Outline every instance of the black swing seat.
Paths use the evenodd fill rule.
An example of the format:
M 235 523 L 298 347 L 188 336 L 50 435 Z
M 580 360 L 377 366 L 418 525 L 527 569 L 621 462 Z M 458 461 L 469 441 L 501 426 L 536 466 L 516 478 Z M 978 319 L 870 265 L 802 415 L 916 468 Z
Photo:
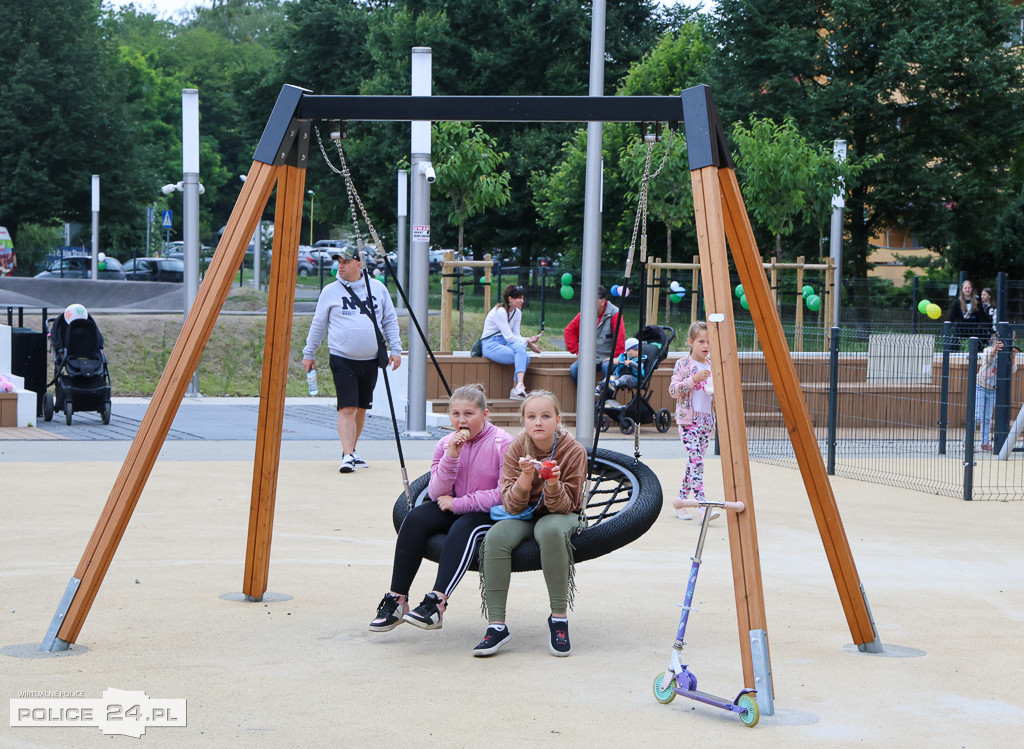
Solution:
M 621 453 L 598 448 L 590 463 L 590 493 L 585 513 L 587 527 L 571 536 L 575 563 L 604 555 L 639 538 L 653 525 L 661 509 L 663 496 L 659 480 L 649 467 Z M 513 553 L 513 572 L 540 570 L 540 551 L 537 542 L 531 539 L 520 544 Z M 428 472 L 415 479 L 409 486 L 416 506 L 428 500 L 427 491 L 430 477 Z M 436 534 L 429 539 L 423 557 L 436 563 L 439 559 L 445 534 Z M 397 533 L 408 511 L 407 497 L 403 491 L 393 507 L 393 522 Z M 478 559 L 474 559 L 470 569 L 478 571 Z

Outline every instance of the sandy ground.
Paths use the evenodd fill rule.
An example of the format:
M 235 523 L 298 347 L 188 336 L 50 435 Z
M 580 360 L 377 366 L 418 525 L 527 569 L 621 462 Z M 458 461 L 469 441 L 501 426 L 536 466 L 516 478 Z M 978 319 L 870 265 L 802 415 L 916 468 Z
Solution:
M 798 472 L 752 464 L 777 713 L 751 729 L 723 711 L 678 698 L 670 706 L 655 702 L 650 684 L 667 663 L 698 527 L 675 519 L 667 504 L 654 528 L 633 545 L 578 567 L 578 602 L 571 616 L 572 657 L 552 658 L 546 645 L 546 594 L 539 572 L 515 575 L 509 603 L 510 644 L 494 658 L 474 659 L 469 652 L 484 633 L 474 572 L 455 593 L 442 630 L 428 633 L 404 624 L 389 634 L 370 634 L 366 627 L 388 582 L 394 536 L 389 510 L 401 487 L 397 462 L 377 461 L 366 471 L 341 477 L 334 461 L 285 461 L 281 467 L 269 590 L 292 598 L 274 603 L 241 603 L 220 596 L 241 591 L 252 462 L 160 459 L 72 653 L 57 657 L 25 657 L 43 637 L 121 465 L 119 461 L 3 464 L 0 496 L 0 692 L 8 701 L 25 692 L 67 691 L 98 699 L 107 688 L 144 691 L 152 698 L 187 698 L 187 727 L 150 727 L 142 738 L 104 737 L 97 727 L 17 727 L 0 720 L 0 747 L 174 746 L 244 747 L 405 745 L 615 747 L 668 742 L 709 747 L 1019 747 L 1024 714 L 1018 698 L 1024 638 L 1024 586 L 1018 571 L 1024 561 L 1024 503 L 972 503 L 841 479 L 833 484 L 886 655 L 858 654 L 852 642 Z M 742 686 L 731 573 L 724 522 L 712 523 L 685 650 L 703 690 L 733 698 Z M 655 458 L 648 461 L 671 492 L 679 481 L 679 461 Z M 721 467 L 711 458 L 706 475 L 709 492 L 721 495 Z M 419 599 L 432 581 L 434 565 L 426 562 L 412 591 Z M 427 460 L 410 461 L 411 476 L 426 470 Z

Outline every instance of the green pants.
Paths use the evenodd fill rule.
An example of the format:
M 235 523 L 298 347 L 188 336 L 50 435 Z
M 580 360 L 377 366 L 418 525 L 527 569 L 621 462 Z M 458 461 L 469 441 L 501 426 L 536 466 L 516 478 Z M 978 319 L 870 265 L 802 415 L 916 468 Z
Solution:
M 481 549 L 484 601 L 489 622 L 505 622 L 507 595 L 511 577 L 512 553 L 519 544 L 532 536 L 539 544 L 542 570 L 547 588 L 552 612 L 566 612 L 569 605 L 572 549 L 569 539 L 578 526 L 579 519 L 576 513 L 564 514 L 548 514 L 532 520 L 507 519 L 498 522 L 488 531 Z

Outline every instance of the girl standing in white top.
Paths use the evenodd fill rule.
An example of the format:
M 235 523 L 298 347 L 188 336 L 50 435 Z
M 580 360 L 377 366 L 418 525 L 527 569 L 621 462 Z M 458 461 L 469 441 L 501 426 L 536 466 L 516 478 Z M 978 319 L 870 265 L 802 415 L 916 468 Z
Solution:
M 503 302 L 489 311 L 485 319 L 481 339 L 482 352 L 483 356 L 498 363 L 514 365 L 515 381 L 509 396 L 514 399 L 523 399 L 526 393 L 524 380 L 530 357 L 527 348 L 539 354 L 540 350 L 536 343 L 540 336 L 524 337 L 520 335 L 522 315 L 521 309 L 525 300 L 523 287 L 511 283 L 505 289 L 502 295 Z

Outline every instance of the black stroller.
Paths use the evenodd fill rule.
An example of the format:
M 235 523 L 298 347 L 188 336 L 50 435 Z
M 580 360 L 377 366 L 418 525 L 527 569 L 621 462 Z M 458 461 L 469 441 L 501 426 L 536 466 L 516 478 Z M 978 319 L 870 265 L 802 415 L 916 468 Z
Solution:
M 638 332 L 640 373 L 636 386 L 632 388 L 633 396 L 626 404 L 617 399 L 619 388 L 612 392 L 601 408 L 599 395 L 595 421 L 603 433 L 610 428 L 613 421 L 617 422 L 621 433 L 632 434 L 638 424 L 654 424 L 659 433 L 666 433 L 672 425 L 672 413 L 667 409 L 654 410 L 649 401 L 653 373 L 668 355 L 669 345 L 676 334 L 670 326 L 647 325 Z M 613 374 L 615 367 L 610 365 L 609 376 Z M 600 387 L 606 387 L 604 379 Z
M 111 415 L 110 378 L 107 362 L 103 349 L 103 338 L 92 316 L 81 319 L 76 319 L 69 323 L 61 316 L 52 321 L 50 331 L 51 347 L 54 363 L 54 379 L 50 384 L 55 385 L 55 396 L 46 391 L 42 411 L 46 422 L 52 421 L 54 411 L 63 411 L 66 424 L 71 426 L 74 412 L 87 411 L 100 412 L 103 425 L 109 424 Z

